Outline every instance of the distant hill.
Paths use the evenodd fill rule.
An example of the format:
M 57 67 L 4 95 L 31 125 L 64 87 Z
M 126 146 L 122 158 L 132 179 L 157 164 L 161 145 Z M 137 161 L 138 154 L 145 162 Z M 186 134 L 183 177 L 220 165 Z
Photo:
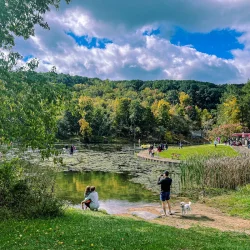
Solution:
M 62 83 L 69 87 L 72 87 L 77 84 L 86 85 L 86 87 L 90 86 L 94 86 L 102 88 L 106 86 L 112 87 L 112 89 L 118 88 L 122 84 L 124 89 L 140 92 L 146 88 L 149 88 L 153 90 L 157 89 L 168 96 L 168 100 L 173 104 L 175 104 L 178 97 L 178 92 L 185 92 L 191 97 L 193 101 L 193 105 L 196 105 L 202 109 L 206 108 L 210 110 L 216 108 L 216 105 L 220 103 L 220 99 L 223 93 L 226 89 L 227 84 L 219 85 L 212 83 L 208 82 L 204 82 L 192 80 L 157 80 L 153 81 L 131 80 L 122 80 L 118 81 L 106 80 L 102 80 L 98 78 L 91 78 L 79 76 L 72 76 L 68 74 L 59 74 L 51 72 L 42 73 L 32 72 L 36 76 L 32 78 L 34 79 L 44 78 L 48 81 L 58 83 Z M 236 87 L 242 88 L 243 84 L 235 84 Z

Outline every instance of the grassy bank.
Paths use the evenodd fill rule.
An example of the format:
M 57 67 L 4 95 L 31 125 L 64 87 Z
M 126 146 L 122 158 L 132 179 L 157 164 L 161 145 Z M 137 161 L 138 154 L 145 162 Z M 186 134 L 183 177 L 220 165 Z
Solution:
M 238 154 L 234 149 L 229 146 L 222 145 L 218 145 L 216 148 L 214 145 L 210 144 L 210 145 L 189 146 L 183 146 L 182 150 L 177 147 L 169 147 L 168 150 L 166 150 L 160 153 L 159 154 L 160 157 L 169 158 L 171 158 L 172 153 L 176 153 L 180 154 L 180 159 L 183 160 L 190 156 L 199 155 L 207 156 L 211 154 L 212 155 L 218 154 L 217 155 L 233 157 L 238 155 Z
M 232 216 L 238 216 L 246 219 L 250 219 L 250 184 L 238 190 L 239 191 L 230 192 L 229 194 L 215 197 L 206 200 L 206 203 L 211 206 L 218 208 L 222 211 Z
M 44 249 L 124 249 L 193 249 L 250 249 L 250 237 L 242 234 L 228 233 L 222 232 L 215 230 L 200 228 L 194 228 L 187 230 L 158 225 L 142 221 L 112 216 L 97 212 L 68 210 L 64 216 L 52 219 L 16 220 L 8 220 L 0 222 L 0 249 L 23 249 L 27 250 Z

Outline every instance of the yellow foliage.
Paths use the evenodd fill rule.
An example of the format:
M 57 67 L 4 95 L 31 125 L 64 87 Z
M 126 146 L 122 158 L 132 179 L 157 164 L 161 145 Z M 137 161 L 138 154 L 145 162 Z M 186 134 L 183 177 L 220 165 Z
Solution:
M 172 116 L 176 114 L 176 104 L 175 106 L 171 106 L 169 110 L 169 114 Z
M 233 97 L 227 98 L 225 102 L 224 101 L 223 106 L 224 116 L 226 117 L 231 119 L 227 121 L 229 122 L 227 123 L 236 123 L 238 122 L 238 118 L 240 113 L 240 111 L 237 98 L 234 95 Z
M 182 106 L 186 106 L 190 104 L 191 104 L 191 99 L 189 95 L 184 92 L 180 92 L 179 95 L 179 99 L 181 107 Z
M 153 103 L 151 108 L 154 115 L 157 117 L 159 113 L 159 111 L 166 110 L 169 112 L 170 107 L 170 103 L 166 101 L 163 99 L 159 100 L 161 101 L 156 101 Z
M 80 130 L 81 134 L 84 135 L 91 135 L 92 131 L 92 129 L 87 121 L 83 118 L 79 120 Z
M 93 104 L 93 101 L 91 97 L 85 96 L 80 96 L 79 101 L 79 105 L 82 109 L 83 108 L 90 104 Z

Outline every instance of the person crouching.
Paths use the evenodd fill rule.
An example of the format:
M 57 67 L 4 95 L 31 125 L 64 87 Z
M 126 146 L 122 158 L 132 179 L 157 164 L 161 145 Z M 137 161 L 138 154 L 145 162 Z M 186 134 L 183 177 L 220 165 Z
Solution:
M 95 190 L 95 186 L 91 186 L 90 189 L 91 192 L 89 194 L 82 202 L 82 208 L 84 203 L 86 206 L 88 203 L 88 207 L 92 210 L 98 210 L 99 206 L 98 194 Z

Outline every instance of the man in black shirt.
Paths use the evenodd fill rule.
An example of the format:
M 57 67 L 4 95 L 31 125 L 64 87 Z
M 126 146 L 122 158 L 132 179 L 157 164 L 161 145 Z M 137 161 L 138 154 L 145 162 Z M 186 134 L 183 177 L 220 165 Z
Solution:
M 170 197 L 170 187 L 172 183 L 172 179 L 168 177 L 169 173 L 168 171 L 164 171 L 166 172 L 158 178 L 158 185 L 161 185 L 161 188 L 160 199 L 162 203 L 162 207 L 164 212 L 165 217 L 167 215 L 166 212 L 166 202 L 167 202 L 169 210 L 169 214 L 172 215 L 171 210 L 170 201 L 169 203 Z

